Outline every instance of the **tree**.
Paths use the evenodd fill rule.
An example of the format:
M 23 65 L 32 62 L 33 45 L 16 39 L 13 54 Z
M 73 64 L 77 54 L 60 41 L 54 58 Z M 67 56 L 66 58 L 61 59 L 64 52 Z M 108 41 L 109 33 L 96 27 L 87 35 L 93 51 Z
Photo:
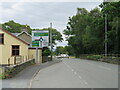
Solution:
M 77 8 L 77 14 L 71 17 L 69 17 L 69 21 L 67 26 L 63 33 L 67 36 L 68 45 L 71 46 L 76 57 L 79 57 L 80 54 L 103 54 L 104 52 L 104 46 L 105 42 L 109 43 L 108 44 L 108 53 L 111 54 L 115 54 L 120 52 L 119 45 L 118 47 L 118 43 L 120 40 L 120 35 L 118 35 L 120 31 L 120 24 L 119 26 L 120 18 L 120 1 L 118 2 L 104 2 L 100 5 L 101 9 L 101 12 L 98 7 L 94 9 L 89 12 L 86 9 L 82 8 Z M 107 14 L 107 26 L 108 30 L 107 34 L 108 36 L 107 41 L 105 41 L 105 14 Z
M 67 54 L 67 52 L 63 46 L 58 46 L 57 48 L 56 46 L 55 54 L 58 55 L 63 54 Z
M 74 51 L 72 47 L 72 46 L 69 45 L 64 47 L 66 52 L 69 56 L 74 56 L 75 54 L 74 55 Z
M 102 12 L 104 16 L 106 14 L 107 15 L 108 27 L 108 34 L 107 32 L 108 36 L 108 42 L 107 40 L 108 44 L 108 49 L 109 47 L 108 52 L 110 53 L 114 53 L 114 54 L 118 53 L 116 54 L 120 53 L 119 43 L 120 41 L 119 42 L 120 38 L 120 34 L 119 36 L 120 28 L 120 24 L 119 26 L 120 20 L 120 12 L 119 14 L 120 10 L 119 7 L 120 9 L 120 1 L 118 2 L 104 2 L 99 6 L 102 8 Z
M 42 56 L 47 56 L 51 55 L 51 52 L 49 48 L 45 47 L 43 47 L 42 52 Z
M 12 33 L 19 33 L 23 30 L 20 29 L 27 29 L 29 34 L 31 34 L 32 29 L 31 29 L 29 25 L 28 24 L 26 28 L 26 25 L 22 25 L 13 21 L 13 20 L 8 21 L 10 22 L 6 22 L 2 24 L 2 28 Z

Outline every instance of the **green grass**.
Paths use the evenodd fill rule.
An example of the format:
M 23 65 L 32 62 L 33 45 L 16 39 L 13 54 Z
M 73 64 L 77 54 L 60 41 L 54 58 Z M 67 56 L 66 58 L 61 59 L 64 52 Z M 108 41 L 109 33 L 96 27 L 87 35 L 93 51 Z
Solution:
M 97 60 L 101 59 L 102 58 L 104 57 L 100 55 L 89 55 L 91 56 L 86 56 L 86 59 Z

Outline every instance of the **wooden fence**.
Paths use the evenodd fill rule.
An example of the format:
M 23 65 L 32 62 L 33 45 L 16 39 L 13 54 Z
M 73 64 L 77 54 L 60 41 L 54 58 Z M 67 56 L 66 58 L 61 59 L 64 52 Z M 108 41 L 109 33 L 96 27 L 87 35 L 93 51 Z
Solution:
M 29 56 L 15 56 L 8 58 L 8 66 L 13 65 L 19 64 L 25 62 L 29 60 L 34 59 L 33 56 L 33 55 Z

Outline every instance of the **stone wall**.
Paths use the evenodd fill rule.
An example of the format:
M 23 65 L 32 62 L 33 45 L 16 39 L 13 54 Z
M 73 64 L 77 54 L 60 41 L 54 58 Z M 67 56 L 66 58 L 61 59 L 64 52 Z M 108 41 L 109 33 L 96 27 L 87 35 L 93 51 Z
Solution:
M 30 60 L 20 64 L 8 66 L 2 67 L 2 69 L 4 69 L 1 74 L 0 77 L 3 79 L 7 78 L 11 78 L 15 76 L 17 74 L 22 70 L 31 65 L 35 64 L 35 59 L 31 59 L 33 60 Z

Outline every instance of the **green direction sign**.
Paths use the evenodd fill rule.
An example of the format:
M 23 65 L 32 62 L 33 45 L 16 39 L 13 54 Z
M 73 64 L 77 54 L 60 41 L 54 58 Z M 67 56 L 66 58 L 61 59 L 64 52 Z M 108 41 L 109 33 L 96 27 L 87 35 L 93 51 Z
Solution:
M 34 36 L 48 36 L 48 33 L 34 33 Z
M 32 41 L 32 47 L 39 47 L 39 41 Z

